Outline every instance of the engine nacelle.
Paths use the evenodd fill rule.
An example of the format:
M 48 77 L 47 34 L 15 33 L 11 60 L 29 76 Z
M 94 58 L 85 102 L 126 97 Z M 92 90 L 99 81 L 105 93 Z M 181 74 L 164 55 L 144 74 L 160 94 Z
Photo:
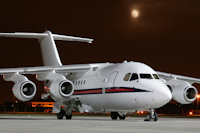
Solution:
M 174 88 L 173 87 L 172 94 L 173 99 L 182 104 L 189 104 L 195 101 L 196 100 L 196 96 L 198 93 L 197 89 L 193 86 L 190 85 L 186 86 L 182 87 L 184 86 L 178 86 Z
M 36 93 L 36 89 L 37 91 L 35 84 L 32 82 L 28 80 L 29 81 L 22 81 L 15 83 L 12 89 L 13 93 L 15 96 L 17 98 L 22 101 L 28 101 L 32 99 L 35 95 Z
M 74 91 L 74 86 L 72 82 L 66 79 L 62 80 L 64 79 L 57 79 L 56 81 L 52 82 L 50 86 L 49 85 L 50 90 L 50 94 L 54 96 L 55 98 L 62 99 L 70 97 L 73 93 Z

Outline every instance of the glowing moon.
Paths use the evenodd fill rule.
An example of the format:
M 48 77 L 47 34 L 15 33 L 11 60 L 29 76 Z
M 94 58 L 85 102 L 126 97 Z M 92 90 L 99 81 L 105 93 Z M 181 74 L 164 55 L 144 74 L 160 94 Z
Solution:
M 134 10 L 131 12 L 132 16 L 132 17 L 137 18 L 139 16 L 139 12 L 136 10 Z

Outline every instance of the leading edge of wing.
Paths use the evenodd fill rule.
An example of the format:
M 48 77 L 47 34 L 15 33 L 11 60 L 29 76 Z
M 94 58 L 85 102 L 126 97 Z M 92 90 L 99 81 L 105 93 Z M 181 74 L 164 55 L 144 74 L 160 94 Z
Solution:
M 191 84 L 196 83 L 200 84 L 200 79 L 186 76 L 179 75 L 168 73 L 156 71 L 158 75 L 162 78 L 169 80 L 173 78 L 175 78 L 187 81 L 188 82 Z
M 0 75 L 8 74 L 12 73 L 29 74 L 35 74 L 51 71 L 55 70 L 55 72 L 60 73 L 66 73 L 81 72 L 85 72 L 89 70 L 91 68 L 90 65 L 86 64 L 78 64 L 76 65 L 71 65 L 55 66 L 43 66 L 33 67 L 29 67 L 13 68 L 6 68 L 0 69 Z

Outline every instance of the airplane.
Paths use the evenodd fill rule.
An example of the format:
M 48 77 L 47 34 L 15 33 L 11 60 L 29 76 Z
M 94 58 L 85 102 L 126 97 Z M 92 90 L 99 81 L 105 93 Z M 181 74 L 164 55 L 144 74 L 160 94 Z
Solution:
M 130 62 L 125 61 L 121 63 L 106 63 L 86 64 L 62 65 L 55 42 L 55 40 L 70 41 L 74 41 L 92 43 L 93 39 L 53 34 L 48 30 L 42 33 L 24 33 L 20 32 L 10 33 L 0 33 L 0 37 L 30 38 L 39 40 L 42 56 L 44 66 L 15 68 L 6 68 L 0 69 L 0 73 L 5 81 L 11 81 L 15 83 L 12 89 L 13 94 L 20 100 L 25 102 L 31 100 L 35 95 L 37 90 L 36 85 L 25 76 L 25 74 L 32 74 L 36 75 L 36 80 L 44 82 L 44 87 L 45 93 L 41 94 L 41 98 L 45 100 L 50 96 L 55 102 L 52 112 L 57 114 L 57 119 L 63 119 L 64 115 L 68 119 L 72 119 L 72 111 L 76 111 L 82 113 L 88 113 L 92 112 L 97 113 L 110 113 L 112 121 L 118 119 L 123 120 L 126 118 L 126 114 L 141 111 L 148 111 L 145 121 L 158 121 L 158 115 L 155 110 L 165 105 L 173 99 L 182 104 L 189 104 L 195 101 L 198 93 L 197 89 L 191 84 L 196 83 L 200 84 L 200 79 L 168 73 L 160 72 L 154 70 L 149 66 L 143 63 L 130 61 Z

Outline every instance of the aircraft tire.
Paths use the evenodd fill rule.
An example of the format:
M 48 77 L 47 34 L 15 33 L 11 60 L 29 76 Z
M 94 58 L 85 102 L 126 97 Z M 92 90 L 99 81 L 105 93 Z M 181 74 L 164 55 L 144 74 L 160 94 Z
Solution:
M 72 114 L 70 115 L 65 115 L 66 119 L 70 120 L 72 118 Z
M 154 121 L 157 121 L 158 119 L 158 114 L 157 113 L 153 114 L 156 115 L 154 117 Z
M 151 117 L 151 114 L 149 112 L 146 117 L 145 121 L 150 121 Z
M 118 112 L 111 112 L 111 119 L 113 120 L 117 120 L 118 116 L 119 116 Z
M 63 119 L 63 114 L 62 113 L 58 113 L 57 115 L 57 119 Z
M 121 116 L 120 114 L 119 116 L 120 121 L 121 120 L 125 120 L 126 116 L 126 115 Z
M 57 119 L 63 119 L 64 115 L 65 115 L 65 111 L 61 108 L 60 112 L 58 113 L 57 114 Z

